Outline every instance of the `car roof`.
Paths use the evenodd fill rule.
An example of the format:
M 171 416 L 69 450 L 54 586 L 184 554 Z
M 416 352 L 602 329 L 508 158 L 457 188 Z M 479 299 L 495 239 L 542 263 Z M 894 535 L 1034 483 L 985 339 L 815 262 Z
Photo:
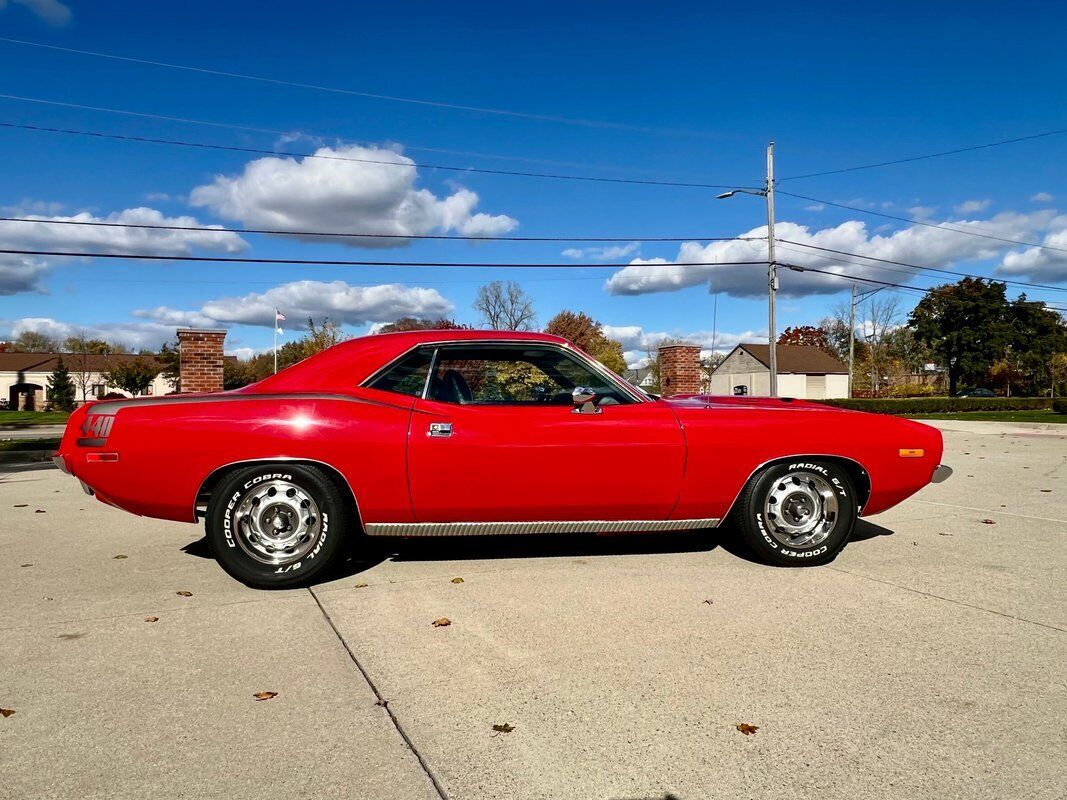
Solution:
M 455 330 L 423 330 L 369 335 L 347 340 L 331 347 L 255 384 L 237 391 L 253 393 L 296 392 L 320 391 L 324 392 L 352 390 L 378 370 L 409 350 L 420 345 L 455 342 L 520 342 L 545 343 L 573 347 L 566 339 L 548 333 L 459 329 Z

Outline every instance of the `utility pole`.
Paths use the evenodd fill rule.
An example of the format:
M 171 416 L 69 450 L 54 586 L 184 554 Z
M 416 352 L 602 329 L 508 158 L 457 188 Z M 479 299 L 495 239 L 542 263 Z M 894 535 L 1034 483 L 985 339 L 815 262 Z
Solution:
M 853 391 L 854 369 L 855 322 L 856 290 L 856 284 L 852 282 L 851 294 L 849 324 L 849 344 L 848 367 L 848 397 L 851 398 Z
M 767 146 L 767 169 L 765 191 L 767 204 L 768 226 L 768 277 L 769 309 L 768 314 L 770 378 L 769 393 L 771 397 L 778 397 L 777 381 L 778 377 L 776 343 L 777 336 L 776 327 L 776 295 L 778 284 L 775 245 L 774 176 L 774 141 Z

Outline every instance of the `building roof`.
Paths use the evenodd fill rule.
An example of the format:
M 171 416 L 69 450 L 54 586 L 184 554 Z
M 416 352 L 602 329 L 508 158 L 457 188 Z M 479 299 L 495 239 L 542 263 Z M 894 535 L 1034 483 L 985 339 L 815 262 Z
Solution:
M 84 356 L 70 353 L 40 353 L 0 352 L 0 372 L 18 372 L 51 373 L 56 367 L 61 357 L 68 370 L 74 372 L 104 372 L 121 363 L 138 358 L 156 359 L 162 371 L 166 363 L 152 355 L 140 356 L 133 354 L 113 354 L 107 355 L 89 354 Z
M 791 345 L 777 344 L 776 351 L 778 372 L 800 374 L 848 374 L 848 367 L 836 358 L 817 347 L 806 345 Z M 735 349 L 742 349 L 769 369 L 769 344 L 752 344 L 744 343 L 738 345 Z

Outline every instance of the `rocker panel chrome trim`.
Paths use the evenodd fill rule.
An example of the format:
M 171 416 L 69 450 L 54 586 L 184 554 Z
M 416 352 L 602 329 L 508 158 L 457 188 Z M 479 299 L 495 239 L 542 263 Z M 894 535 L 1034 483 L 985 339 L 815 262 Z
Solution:
M 716 528 L 721 520 L 714 518 L 701 519 L 608 521 L 604 520 L 560 521 L 472 522 L 377 523 L 368 523 L 364 526 L 367 536 L 447 536 L 564 534 L 579 533 L 657 532 Z

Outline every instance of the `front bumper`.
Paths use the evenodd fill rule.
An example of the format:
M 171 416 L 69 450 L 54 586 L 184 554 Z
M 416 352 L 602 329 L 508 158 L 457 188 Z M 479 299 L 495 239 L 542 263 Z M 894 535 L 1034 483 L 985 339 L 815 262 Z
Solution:
M 953 469 L 945 465 L 939 465 L 933 472 L 931 479 L 931 483 L 940 483 L 948 479 L 953 473 Z

